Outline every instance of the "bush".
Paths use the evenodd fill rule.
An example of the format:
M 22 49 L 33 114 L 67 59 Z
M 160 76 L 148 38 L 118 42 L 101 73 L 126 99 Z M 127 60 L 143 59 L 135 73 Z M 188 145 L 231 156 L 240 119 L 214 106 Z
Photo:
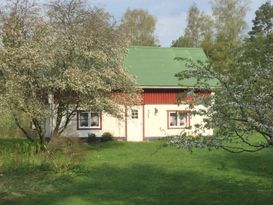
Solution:
M 97 140 L 96 134 L 92 133 L 89 133 L 87 139 L 88 144 L 89 143 L 92 142 L 96 142 Z
M 82 157 L 84 157 L 85 153 L 87 150 L 87 148 L 81 140 L 77 137 L 60 137 L 50 140 L 50 141 L 47 145 L 47 146 L 46 152 L 44 152 L 44 159 L 43 166 L 48 166 L 48 163 L 50 163 L 49 166 L 56 172 L 61 172 L 63 173 L 72 171 L 78 164 Z
M 114 140 L 113 135 L 111 133 L 107 132 L 106 132 L 102 134 L 101 138 L 101 142 L 112 141 Z
M 71 138 L 61 137 L 50 140 L 46 147 L 44 151 L 40 149 L 40 145 L 38 141 L 33 143 L 31 143 L 25 139 L 11 138 L 0 138 L 0 179 L 2 175 L 26 175 L 34 173 L 39 173 L 42 171 L 50 172 L 54 172 L 60 174 L 69 175 L 77 173 L 82 171 L 83 167 L 80 166 L 80 163 L 85 155 L 88 148 L 85 143 L 82 143 L 79 138 L 75 137 Z
M 84 147 L 83 143 L 80 138 L 76 137 L 58 137 L 51 139 L 47 145 L 47 152 L 52 154 L 61 153 L 72 156 L 76 156 L 81 155 L 84 151 L 84 149 L 81 149 Z

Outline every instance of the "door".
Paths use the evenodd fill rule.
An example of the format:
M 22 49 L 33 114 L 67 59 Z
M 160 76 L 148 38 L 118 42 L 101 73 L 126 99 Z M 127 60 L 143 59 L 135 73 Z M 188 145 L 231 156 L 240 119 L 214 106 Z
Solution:
M 140 106 L 135 106 L 127 110 L 127 141 L 143 141 L 143 116 L 142 107 Z

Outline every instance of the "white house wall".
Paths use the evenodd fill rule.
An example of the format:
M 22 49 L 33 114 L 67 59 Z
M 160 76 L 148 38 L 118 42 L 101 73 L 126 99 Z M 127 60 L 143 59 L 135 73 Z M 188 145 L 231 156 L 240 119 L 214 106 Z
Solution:
M 193 134 L 196 129 L 195 129 L 194 125 L 202 123 L 203 119 L 203 117 L 202 116 L 194 115 L 190 114 L 190 129 L 188 128 L 181 128 L 173 129 L 175 128 L 168 129 L 168 111 L 173 111 L 177 110 L 178 111 L 182 111 L 186 110 L 191 111 L 191 110 L 188 105 L 161 105 L 155 104 L 157 105 L 145 105 L 145 138 L 161 137 L 168 136 L 176 135 L 182 133 Z M 210 135 L 212 134 L 212 130 L 207 129 L 202 131 L 202 133 L 206 135 Z M 200 108 L 204 109 L 204 106 L 200 105 L 199 105 L 194 108 L 196 109 L 200 109 Z
M 119 119 L 109 115 L 105 113 L 102 113 L 102 125 L 101 129 L 97 130 L 77 130 L 77 115 L 75 115 L 68 126 L 67 130 L 63 134 L 64 136 L 83 137 L 88 137 L 89 133 L 93 133 L 97 136 L 101 136 L 105 132 L 110 132 L 114 137 L 126 139 L 128 141 L 143 141 L 143 140 L 169 136 L 181 134 L 182 133 L 193 134 L 196 130 L 194 126 L 195 124 L 199 124 L 203 122 L 203 117 L 201 116 L 190 114 L 190 128 L 168 129 L 168 111 L 184 111 L 186 110 L 191 111 L 188 105 L 169 105 L 162 105 L 156 104 L 154 105 L 147 105 L 135 106 L 131 108 L 128 108 L 127 119 Z M 138 119 L 132 119 L 131 114 L 131 109 L 138 109 Z M 213 131 L 212 129 L 207 129 L 199 131 L 206 135 L 211 135 Z M 204 109 L 204 106 L 198 105 L 193 109 Z
M 102 129 L 95 130 L 97 129 L 87 130 L 77 129 L 77 115 L 74 116 L 63 135 L 65 136 L 76 137 L 88 137 L 89 134 L 93 133 L 97 136 L 101 136 L 104 132 L 110 132 L 113 136 L 118 137 L 124 137 L 125 135 L 125 123 L 124 119 L 119 119 L 109 115 L 105 113 L 103 113 L 102 116 L 102 120 L 101 125 L 102 123 Z

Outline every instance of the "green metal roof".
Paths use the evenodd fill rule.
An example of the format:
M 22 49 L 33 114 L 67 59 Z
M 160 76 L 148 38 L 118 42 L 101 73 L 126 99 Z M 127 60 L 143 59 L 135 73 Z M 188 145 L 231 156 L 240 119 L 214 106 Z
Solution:
M 134 46 L 129 49 L 128 53 L 125 58 L 125 66 L 129 73 L 135 76 L 138 84 L 142 86 L 171 87 L 176 87 L 181 84 L 186 87 L 191 87 L 195 85 L 196 79 L 191 79 L 183 80 L 179 82 L 177 78 L 173 75 L 185 69 L 186 69 L 184 61 L 178 61 L 173 58 L 178 57 L 189 58 L 195 61 L 199 60 L 206 61 L 207 59 L 205 54 L 201 48 L 166 48 L 158 47 L 138 46 Z

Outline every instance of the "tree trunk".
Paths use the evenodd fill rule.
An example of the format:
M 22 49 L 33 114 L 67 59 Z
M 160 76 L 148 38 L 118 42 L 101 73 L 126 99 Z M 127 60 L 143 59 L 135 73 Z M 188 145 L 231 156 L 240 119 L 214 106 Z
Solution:
M 38 134 L 40 141 L 41 150 L 45 150 L 46 149 L 45 142 L 46 144 L 45 135 L 44 129 L 41 125 L 40 122 L 36 119 L 32 119 L 32 121 L 36 129 L 36 133 Z

